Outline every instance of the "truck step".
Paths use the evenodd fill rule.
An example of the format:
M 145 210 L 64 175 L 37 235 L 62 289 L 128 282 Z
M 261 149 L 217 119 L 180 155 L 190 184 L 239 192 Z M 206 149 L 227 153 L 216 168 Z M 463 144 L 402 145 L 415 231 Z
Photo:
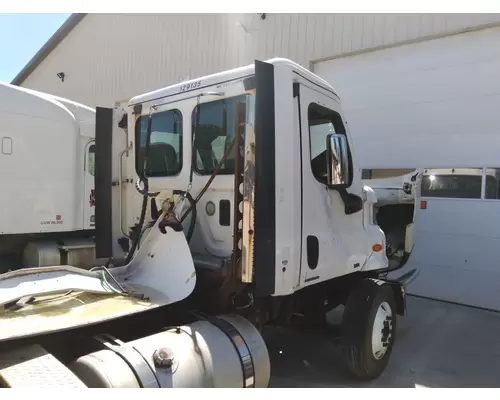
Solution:
M 4 385 L 10 388 L 86 388 L 82 381 L 75 375 L 63 364 L 39 345 L 31 345 L 0 354 L 0 387 Z

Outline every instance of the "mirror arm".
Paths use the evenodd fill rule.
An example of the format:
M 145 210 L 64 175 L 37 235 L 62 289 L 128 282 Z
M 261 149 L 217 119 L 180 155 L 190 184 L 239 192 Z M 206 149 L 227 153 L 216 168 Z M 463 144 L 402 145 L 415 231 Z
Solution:
M 346 189 L 342 187 L 343 188 L 335 188 L 339 193 L 344 204 L 345 210 L 345 215 L 350 215 L 359 212 L 363 207 L 363 201 L 361 197 L 355 194 L 349 193 Z

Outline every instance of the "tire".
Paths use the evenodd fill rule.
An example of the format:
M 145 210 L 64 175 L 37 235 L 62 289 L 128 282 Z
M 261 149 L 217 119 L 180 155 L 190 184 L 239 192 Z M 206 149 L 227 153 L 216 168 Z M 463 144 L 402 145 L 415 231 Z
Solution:
M 360 380 L 370 380 L 378 378 L 387 367 L 392 351 L 396 330 L 396 307 L 393 289 L 387 284 L 379 284 L 372 280 L 365 279 L 351 292 L 346 303 L 341 326 L 341 343 L 344 362 L 349 372 L 356 378 Z M 373 340 L 375 347 L 371 344 Z

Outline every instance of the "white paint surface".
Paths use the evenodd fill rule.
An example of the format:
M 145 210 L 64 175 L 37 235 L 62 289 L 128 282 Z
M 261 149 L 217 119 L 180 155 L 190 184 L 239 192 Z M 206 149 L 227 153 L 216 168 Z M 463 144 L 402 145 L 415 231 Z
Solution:
M 94 137 L 94 123 L 95 113 L 93 109 L 64 99 L 6 84 L 0 83 L 0 134 L 1 142 L 0 163 L 2 191 L 0 189 L 0 235 L 57 232 L 66 232 L 91 229 L 90 222 L 93 210 L 89 202 L 90 191 L 94 188 L 93 179 L 87 179 L 85 168 L 85 157 L 87 145 Z

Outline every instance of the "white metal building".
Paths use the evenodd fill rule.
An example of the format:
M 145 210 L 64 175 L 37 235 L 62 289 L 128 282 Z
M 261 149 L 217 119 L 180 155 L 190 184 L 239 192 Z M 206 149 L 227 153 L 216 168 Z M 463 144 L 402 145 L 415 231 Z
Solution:
M 473 189 L 435 192 L 429 182 L 424 190 L 427 207 L 419 211 L 415 251 L 409 264 L 421 268 L 421 274 L 409 292 L 440 299 L 500 310 L 500 223 L 500 193 L 488 195 L 486 168 L 500 168 L 500 111 L 500 14 L 425 14 L 419 15 L 367 14 L 214 14 L 208 15 L 74 14 L 18 75 L 12 83 L 65 97 L 92 106 L 109 106 L 138 94 L 191 78 L 278 56 L 289 58 L 314 71 L 330 82 L 340 94 L 363 168 L 374 169 L 439 168 L 480 168 Z M 470 148 L 474 157 L 464 156 L 463 148 Z M 381 162 L 379 154 L 388 154 Z

